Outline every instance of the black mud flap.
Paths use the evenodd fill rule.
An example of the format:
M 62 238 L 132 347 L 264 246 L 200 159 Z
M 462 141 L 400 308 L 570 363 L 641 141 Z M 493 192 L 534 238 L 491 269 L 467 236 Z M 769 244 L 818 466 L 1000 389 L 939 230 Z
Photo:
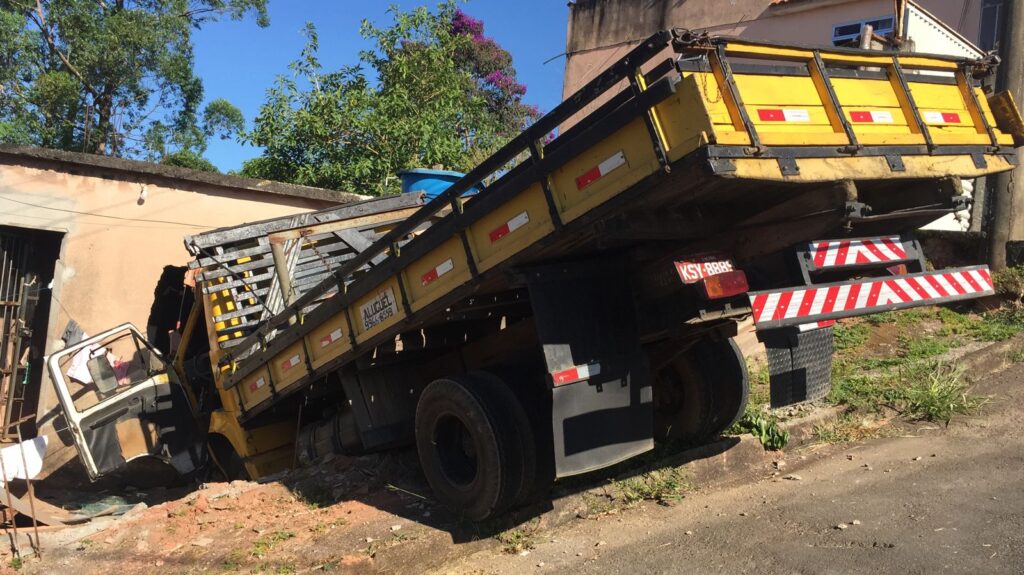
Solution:
M 563 477 L 603 468 L 653 448 L 653 407 L 650 368 L 639 344 L 635 314 L 625 259 L 603 259 L 531 268 L 525 272 L 539 338 L 542 345 L 552 388 L 552 412 L 556 476 Z
M 770 406 L 775 408 L 823 398 L 830 392 L 833 349 L 833 327 L 826 327 L 802 332 L 797 328 L 786 328 L 770 330 L 759 333 L 759 339 L 766 345 L 770 378 Z

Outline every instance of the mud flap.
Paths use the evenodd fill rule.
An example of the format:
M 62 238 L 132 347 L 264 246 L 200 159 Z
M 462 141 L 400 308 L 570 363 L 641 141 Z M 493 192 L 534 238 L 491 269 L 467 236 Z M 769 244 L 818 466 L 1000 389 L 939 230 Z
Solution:
M 820 399 L 829 394 L 831 387 L 831 371 L 833 351 L 833 328 L 831 326 L 802 332 L 799 328 L 787 328 L 770 330 L 759 333 L 759 339 L 766 345 L 770 378 L 770 402 L 772 409 L 802 402 Z
M 530 268 L 525 275 L 552 390 L 552 418 L 556 476 L 565 477 L 605 467 L 653 448 L 653 407 L 650 368 L 639 344 L 634 308 L 625 259 L 610 261 L 606 258 L 599 261 L 594 260 Z

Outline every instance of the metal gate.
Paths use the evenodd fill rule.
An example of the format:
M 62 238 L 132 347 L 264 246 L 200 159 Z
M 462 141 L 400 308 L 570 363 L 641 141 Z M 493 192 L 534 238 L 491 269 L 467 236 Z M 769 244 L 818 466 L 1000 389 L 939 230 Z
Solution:
M 0 232 L 0 425 L 0 441 L 6 442 L 17 439 L 17 427 L 23 411 L 24 395 L 30 372 L 28 354 L 31 337 L 31 318 L 38 300 L 39 280 L 37 275 L 28 271 L 32 259 L 33 243 L 30 238 L 22 235 Z

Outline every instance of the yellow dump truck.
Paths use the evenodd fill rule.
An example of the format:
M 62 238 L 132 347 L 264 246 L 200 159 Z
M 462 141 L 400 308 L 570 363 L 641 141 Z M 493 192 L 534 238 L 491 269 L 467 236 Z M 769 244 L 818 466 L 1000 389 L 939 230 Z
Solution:
M 433 200 L 412 194 L 199 234 L 185 240 L 195 258 L 195 303 L 173 360 L 155 351 L 132 326 L 120 326 L 53 355 L 48 362 L 83 463 L 94 479 L 141 458 L 159 458 L 181 473 L 212 467 L 229 476 L 261 477 L 332 451 L 355 453 L 413 444 L 436 498 L 478 521 L 538 496 L 552 480 L 608 466 L 649 450 L 660 437 L 696 441 L 721 433 L 743 413 L 748 391 L 747 367 L 733 340 L 740 322 L 750 317 L 769 351 L 773 405 L 783 405 L 822 396 L 828 391 L 833 321 L 845 317 L 993 294 L 992 278 L 985 266 L 930 271 L 912 230 L 965 206 L 959 181 L 1013 169 L 1021 131 L 1019 116 L 1008 96 L 987 94 L 979 86 L 992 64 L 943 56 L 773 45 L 674 30 L 652 36 Z

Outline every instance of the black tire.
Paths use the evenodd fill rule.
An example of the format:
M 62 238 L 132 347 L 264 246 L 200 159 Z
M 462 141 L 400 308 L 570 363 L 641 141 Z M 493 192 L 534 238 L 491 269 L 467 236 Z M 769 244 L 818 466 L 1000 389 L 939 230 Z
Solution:
M 719 434 L 738 420 L 744 412 L 749 394 L 749 381 L 745 361 L 733 339 L 719 340 L 703 339 L 665 364 L 656 374 L 655 421 L 658 437 L 662 439 L 698 442 Z
M 740 420 L 744 414 L 749 397 L 749 376 L 744 357 L 735 341 L 731 339 L 702 342 L 705 347 L 699 355 L 702 360 L 701 370 L 706 380 L 714 382 L 712 419 L 709 423 L 709 434 L 713 436 L 719 434 Z
M 522 470 L 514 471 L 515 452 L 509 441 L 512 427 L 511 419 L 495 407 L 492 394 L 482 390 L 481 380 L 463 377 L 436 380 L 427 386 L 421 395 L 417 405 L 415 422 L 417 451 L 424 474 L 439 501 L 475 521 L 483 520 L 499 512 L 511 503 L 512 494 L 521 488 Z
M 475 390 L 481 395 L 489 412 L 494 413 L 496 419 L 502 419 L 498 426 L 506 437 L 505 463 L 503 480 L 503 499 L 496 508 L 501 512 L 510 507 L 528 502 L 534 492 L 537 479 L 538 461 L 535 437 L 532 424 L 519 398 L 502 379 L 491 373 L 480 371 L 469 373 Z

